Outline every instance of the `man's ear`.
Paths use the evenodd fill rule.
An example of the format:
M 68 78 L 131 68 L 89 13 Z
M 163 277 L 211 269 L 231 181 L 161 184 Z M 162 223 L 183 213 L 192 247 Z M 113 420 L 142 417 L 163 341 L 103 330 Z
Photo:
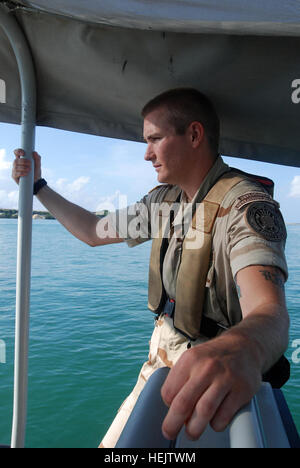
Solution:
M 204 139 L 205 131 L 203 126 L 200 122 L 196 121 L 191 123 L 188 129 L 191 142 L 194 148 L 196 148 L 202 143 Z

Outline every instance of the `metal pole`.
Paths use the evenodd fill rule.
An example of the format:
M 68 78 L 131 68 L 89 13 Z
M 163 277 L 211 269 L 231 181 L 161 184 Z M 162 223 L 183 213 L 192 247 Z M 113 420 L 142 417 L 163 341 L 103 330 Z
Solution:
M 18 246 L 17 261 L 16 300 L 16 317 L 14 391 L 14 401 L 11 448 L 23 448 L 25 444 L 25 438 L 27 411 L 28 363 L 29 317 L 31 266 L 32 228 L 33 180 L 34 170 L 27 177 L 21 178 L 19 188 Z M 2 4 L 0 8 L 0 24 L 7 36 L 14 52 L 17 62 L 20 76 L 22 93 L 22 127 L 21 146 L 25 152 L 25 158 L 32 159 L 32 153 L 34 149 L 35 139 L 36 107 L 36 85 L 34 69 L 31 54 L 25 37 L 16 19 L 6 6 Z

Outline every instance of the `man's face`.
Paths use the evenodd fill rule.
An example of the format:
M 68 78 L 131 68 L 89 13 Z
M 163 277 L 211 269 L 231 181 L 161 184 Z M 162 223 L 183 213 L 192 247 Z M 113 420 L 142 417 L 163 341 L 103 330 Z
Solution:
M 146 115 L 144 122 L 144 138 L 148 145 L 145 156 L 145 160 L 151 161 L 158 174 L 158 182 L 179 185 L 186 171 L 190 146 L 189 141 L 188 134 L 182 135 L 177 135 L 174 128 L 170 125 L 166 117 L 166 112 L 162 107 Z

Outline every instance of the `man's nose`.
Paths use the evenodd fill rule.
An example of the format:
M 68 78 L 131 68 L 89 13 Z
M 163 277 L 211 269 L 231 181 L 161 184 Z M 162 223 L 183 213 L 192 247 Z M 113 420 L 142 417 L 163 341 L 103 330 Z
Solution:
M 153 149 L 151 145 L 152 144 L 148 144 L 145 154 L 144 159 L 147 161 L 152 161 L 155 156 Z

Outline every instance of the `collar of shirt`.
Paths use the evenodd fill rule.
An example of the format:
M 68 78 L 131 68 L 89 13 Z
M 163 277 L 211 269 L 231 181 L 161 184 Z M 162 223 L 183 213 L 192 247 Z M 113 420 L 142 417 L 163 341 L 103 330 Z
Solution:
M 230 167 L 225 163 L 220 155 L 219 155 L 214 164 L 207 174 L 193 198 L 191 202 L 189 202 L 186 193 L 182 192 L 180 200 L 180 206 L 175 210 L 175 215 L 173 223 L 173 228 L 182 227 L 184 223 L 186 227 L 190 224 L 192 217 L 192 208 L 196 200 L 198 203 L 202 201 L 213 186 L 222 175 L 229 171 L 230 171 Z

